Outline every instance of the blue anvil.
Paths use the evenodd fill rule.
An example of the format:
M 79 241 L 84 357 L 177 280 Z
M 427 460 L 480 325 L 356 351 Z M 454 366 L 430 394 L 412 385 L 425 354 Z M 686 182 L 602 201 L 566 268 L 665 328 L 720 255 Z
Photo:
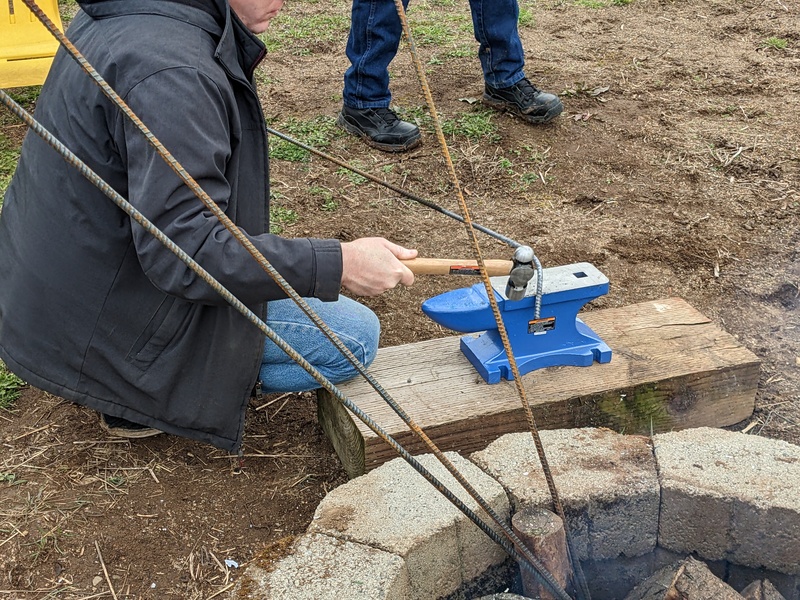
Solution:
M 539 318 L 534 318 L 535 304 L 536 276 L 530 281 L 525 297 L 518 301 L 510 301 L 505 294 L 508 277 L 492 277 L 491 283 L 521 376 L 536 369 L 552 366 L 590 366 L 593 362 L 606 363 L 611 360 L 611 349 L 576 314 L 588 302 L 608 292 L 609 280 L 589 262 L 543 269 L 542 303 Z M 488 384 L 498 383 L 502 377 L 511 381 L 513 377 L 484 285 L 480 283 L 467 288 L 453 290 L 427 300 L 422 305 L 423 312 L 436 323 L 455 331 L 469 333 L 484 332 L 478 336 L 465 336 L 461 338 L 461 350 Z

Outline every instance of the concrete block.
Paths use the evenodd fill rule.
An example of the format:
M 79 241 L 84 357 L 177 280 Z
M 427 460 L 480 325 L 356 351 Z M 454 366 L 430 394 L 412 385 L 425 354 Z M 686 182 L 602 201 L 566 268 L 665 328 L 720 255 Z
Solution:
M 800 494 L 797 489 L 800 478 L 800 447 L 782 441 L 711 428 L 697 428 L 653 436 L 662 492 L 662 503 L 659 528 L 659 546 L 679 552 L 695 552 L 705 559 L 722 559 L 745 566 L 770 569 L 791 575 L 800 574 Z
M 402 558 L 408 571 L 412 599 L 427 599 L 446 595 L 506 558 L 505 553 L 447 499 L 402 459 L 396 459 L 331 491 L 319 505 L 308 531 L 374 547 Z M 510 521 L 510 505 L 503 488 L 469 461 L 454 453 L 446 453 L 448 457 L 504 522 Z M 433 455 L 416 457 L 437 478 L 474 512 L 483 515 L 476 503 Z
M 307 534 L 298 539 L 289 555 L 274 563 L 260 563 L 258 557 L 244 572 L 233 594 L 235 600 L 319 600 L 323 598 L 335 598 L 339 600 L 410 600 L 411 594 L 408 573 L 403 560 L 398 556 L 370 547 L 345 541 L 322 535 Z
M 564 509 L 575 555 L 581 560 L 598 560 L 615 558 L 621 555 L 632 557 L 652 552 L 656 546 L 659 503 L 659 489 L 654 458 L 647 438 L 640 436 L 625 436 L 606 429 L 585 428 L 565 430 L 547 430 L 540 433 L 555 484 Z M 508 493 L 515 511 L 528 505 L 552 509 L 551 499 L 531 434 L 520 433 L 504 435 L 484 449 L 471 455 L 473 461 L 501 483 Z
M 800 600 L 800 576 L 794 575 L 788 575 L 765 569 L 756 569 L 733 564 L 729 564 L 727 572 L 726 582 L 739 592 L 755 581 L 764 580 L 769 580 L 774 587 L 782 594 L 786 600 Z
M 628 557 L 622 556 L 615 559 L 582 562 L 582 566 L 591 594 L 592 600 L 618 600 L 625 597 L 638 584 L 644 581 L 664 566 L 672 564 L 685 557 L 671 552 L 657 548 L 652 552 L 635 557 Z

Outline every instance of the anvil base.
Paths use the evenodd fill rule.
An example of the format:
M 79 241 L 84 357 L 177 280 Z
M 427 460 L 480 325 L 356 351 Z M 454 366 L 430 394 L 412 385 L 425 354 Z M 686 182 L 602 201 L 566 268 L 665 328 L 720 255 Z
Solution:
M 512 348 L 520 374 L 525 374 L 533 370 L 554 366 L 591 366 L 593 362 L 604 363 L 610 362 L 612 355 L 610 347 L 602 341 L 598 335 L 579 318 L 575 319 L 575 330 L 569 346 L 534 353 L 529 349 L 517 349 L 512 341 Z M 460 349 L 485 381 L 490 384 L 498 383 L 503 378 L 513 381 L 513 375 L 498 330 L 490 330 L 477 337 L 465 336 L 461 338 Z

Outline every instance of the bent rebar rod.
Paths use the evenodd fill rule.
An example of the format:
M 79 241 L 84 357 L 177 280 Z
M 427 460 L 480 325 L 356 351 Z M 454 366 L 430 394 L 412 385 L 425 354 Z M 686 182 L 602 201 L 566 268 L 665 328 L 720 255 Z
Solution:
M 4 90 L 0 89 L 0 101 L 4 104 L 62 157 L 67 163 L 74 167 L 89 181 L 99 189 L 120 208 L 214 289 L 228 303 L 259 329 L 284 352 L 312 376 L 317 382 L 383 440 L 489 537 L 499 545 L 561 600 L 571 600 L 570 596 L 558 584 L 552 576 L 535 557 L 522 555 L 524 544 L 513 545 L 499 535 L 405 449 L 346 396 L 320 372 L 286 342 L 217 280 L 116 191 L 8 95 Z
M 480 273 L 502 343 L 539 459 L 556 514 L 562 519 L 566 536 L 567 557 L 573 569 L 577 585 L 576 589 L 580 600 L 590 600 L 590 594 L 583 571 L 575 553 L 565 513 L 555 483 L 538 429 L 512 349 L 510 341 L 482 256 L 480 246 L 450 153 L 442 129 L 424 69 L 420 60 L 402 0 L 394 0 L 397 14 L 400 21 L 403 33 L 408 43 L 411 56 L 434 126 L 436 136 L 461 208 L 467 235 L 472 245 L 474 255 L 480 268 Z M 537 294 L 537 315 L 541 296 Z

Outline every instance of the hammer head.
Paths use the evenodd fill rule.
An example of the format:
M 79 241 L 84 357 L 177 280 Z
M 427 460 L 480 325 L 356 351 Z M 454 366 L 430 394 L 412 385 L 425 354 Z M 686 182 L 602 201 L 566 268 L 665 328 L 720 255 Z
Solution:
M 533 264 L 534 254 L 533 250 L 528 246 L 521 246 L 515 249 L 513 260 L 513 266 L 510 272 L 505 292 L 506 296 L 509 300 L 516 301 L 520 300 L 525 297 L 527 286 L 535 273 L 535 268 Z

